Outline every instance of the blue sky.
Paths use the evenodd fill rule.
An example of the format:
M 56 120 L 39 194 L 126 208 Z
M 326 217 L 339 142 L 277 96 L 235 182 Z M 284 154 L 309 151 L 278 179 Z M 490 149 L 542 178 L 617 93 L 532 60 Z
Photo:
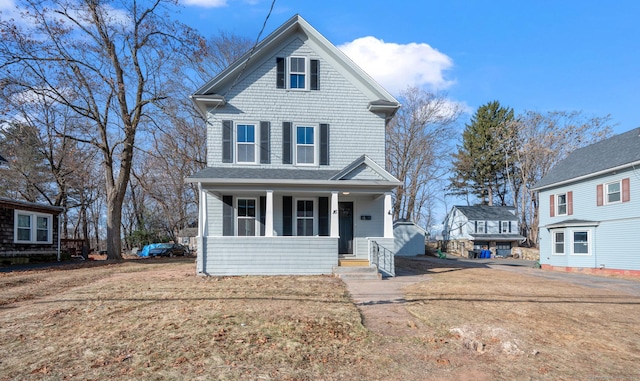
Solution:
M 495 100 L 519 113 L 524 111 L 581 110 L 587 115 L 611 115 L 615 133 L 623 132 L 640 126 L 640 2 L 623 0 L 609 2 L 586 0 L 551 1 L 547 0 L 525 1 L 443 1 L 277 0 L 263 37 L 298 12 L 332 43 L 342 49 L 393 94 L 410 85 L 418 85 L 430 90 L 444 91 L 452 101 L 462 104 L 469 112 L 461 122 L 467 122 L 471 114 L 482 104 Z M 177 17 L 206 36 L 211 36 L 222 30 L 255 39 L 269 10 L 272 0 L 181 0 L 184 7 Z M 359 55 L 354 52 L 369 52 Z

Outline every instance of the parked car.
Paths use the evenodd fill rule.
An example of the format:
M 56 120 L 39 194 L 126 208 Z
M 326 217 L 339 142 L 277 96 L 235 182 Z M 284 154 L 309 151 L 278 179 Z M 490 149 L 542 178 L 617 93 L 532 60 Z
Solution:
M 159 244 L 153 244 L 148 251 L 148 257 L 164 256 L 168 257 L 179 256 L 183 256 L 188 254 L 188 249 L 182 245 L 178 244 L 166 243 Z

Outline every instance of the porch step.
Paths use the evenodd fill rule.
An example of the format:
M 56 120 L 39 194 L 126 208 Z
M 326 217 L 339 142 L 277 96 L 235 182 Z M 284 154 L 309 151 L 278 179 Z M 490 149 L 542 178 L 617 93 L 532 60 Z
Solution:
M 370 264 L 368 259 L 345 258 L 344 258 L 342 258 L 338 260 L 338 266 L 345 267 L 368 267 Z
M 376 266 L 368 265 L 366 266 L 334 266 L 333 271 L 334 276 L 342 279 L 365 280 L 378 280 L 383 279 Z

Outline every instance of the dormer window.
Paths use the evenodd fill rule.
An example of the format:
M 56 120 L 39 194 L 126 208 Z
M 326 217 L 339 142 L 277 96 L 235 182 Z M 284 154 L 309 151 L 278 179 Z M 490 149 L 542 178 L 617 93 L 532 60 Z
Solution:
M 277 88 L 282 89 L 311 90 L 319 90 L 319 60 L 309 59 L 305 57 L 295 56 L 286 58 L 282 57 L 276 57 L 276 80 Z

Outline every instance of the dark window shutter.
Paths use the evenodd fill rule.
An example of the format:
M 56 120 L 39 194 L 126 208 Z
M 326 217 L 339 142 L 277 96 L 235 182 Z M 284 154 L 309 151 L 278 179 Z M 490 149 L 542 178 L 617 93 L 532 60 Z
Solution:
M 320 165 L 329 165 L 329 124 L 320 124 L 320 145 L 319 149 L 320 159 Z
M 570 192 L 567 192 L 567 215 L 572 215 L 573 213 L 573 204 L 572 191 L 568 191 Z
M 477 233 L 478 231 L 478 222 L 476 221 L 474 221 L 475 226 L 474 231 L 475 232 Z
M 628 178 L 624 178 L 626 179 L 622 179 L 622 202 L 629 202 L 630 200 L 630 179 Z
M 319 60 L 310 60 L 310 89 L 313 90 L 319 90 Z
M 283 122 L 283 151 L 282 158 L 283 164 L 292 164 L 292 122 Z
M 233 163 L 233 125 L 232 121 L 228 120 L 223 120 L 222 143 L 222 159 L 223 163 Z
M 320 236 L 329 236 L 329 197 L 319 197 L 318 203 L 319 207 L 319 225 L 318 227 Z
M 600 184 L 598 185 L 597 186 L 597 206 L 602 206 L 603 204 L 603 186 L 604 185 Z
M 555 195 L 550 195 L 550 217 L 554 217 L 555 215 Z
M 260 224 L 260 236 L 265 236 L 266 213 L 266 196 L 260 196 L 259 200 L 260 206 L 259 204 L 260 218 L 259 217 Z
M 260 122 L 260 164 L 270 164 L 270 122 Z
M 293 226 L 293 201 L 291 196 L 283 196 L 283 236 L 292 236 Z
M 512 231 L 512 221 L 509 221 L 508 232 L 511 233 Z
M 281 57 L 277 57 L 276 59 L 277 65 L 277 77 L 276 75 L 277 88 L 282 89 L 286 88 L 285 87 L 285 78 L 286 66 L 285 62 L 286 62 L 285 58 Z
M 234 236 L 234 217 L 233 200 L 233 196 L 227 195 L 223 195 L 222 199 L 223 201 L 223 236 Z

